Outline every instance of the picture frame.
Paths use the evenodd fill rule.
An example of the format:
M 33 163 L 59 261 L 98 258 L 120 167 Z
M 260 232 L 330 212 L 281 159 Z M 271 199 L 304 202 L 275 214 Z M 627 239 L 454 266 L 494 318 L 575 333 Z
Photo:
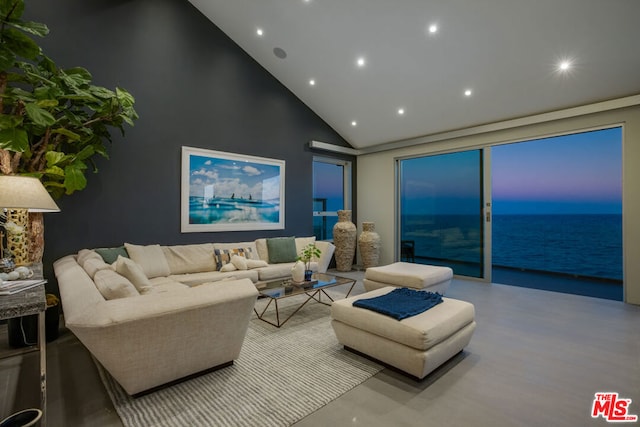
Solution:
M 181 187 L 181 233 L 285 229 L 285 161 L 281 160 L 182 146 Z

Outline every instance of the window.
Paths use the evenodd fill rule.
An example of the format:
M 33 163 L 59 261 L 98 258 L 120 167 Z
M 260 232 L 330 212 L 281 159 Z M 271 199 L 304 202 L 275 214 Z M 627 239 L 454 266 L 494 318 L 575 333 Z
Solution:
M 337 221 L 337 211 L 344 209 L 351 209 L 351 162 L 338 159 L 319 157 L 315 157 L 313 163 L 313 214 L 314 234 L 318 240 L 333 240 L 333 227 Z

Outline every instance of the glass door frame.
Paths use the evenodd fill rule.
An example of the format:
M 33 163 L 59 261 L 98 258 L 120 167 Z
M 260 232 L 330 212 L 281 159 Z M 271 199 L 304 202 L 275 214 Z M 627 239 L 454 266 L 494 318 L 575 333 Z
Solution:
M 478 281 L 486 283 L 491 283 L 492 250 L 491 241 L 492 204 L 491 195 L 491 146 L 485 147 L 468 147 L 463 149 L 457 150 L 440 151 L 409 156 L 399 157 L 395 158 L 395 198 L 394 215 L 395 219 L 394 234 L 394 256 L 396 261 L 401 260 L 401 211 L 400 207 L 401 189 L 401 169 L 400 165 L 401 161 L 415 158 L 460 153 L 468 151 L 480 151 L 481 159 L 481 169 L 482 205 L 479 213 L 482 218 L 482 228 L 483 236 L 482 240 L 483 262 L 483 277 L 460 276 L 466 279 Z
M 321 156 L 313 156 L 312 164 L 318 162 L 337 165 L 338 166 L 342 166 L 343 174 L 342 180 L 343 182 L 343 209 L 350 210 L 352 205 L 352 161 L 337 158 Z M 319 211 L 313 210 L 313 217 L 337 217 L 337 211 Z M 315 181 L 315 176 L 311 178 Z

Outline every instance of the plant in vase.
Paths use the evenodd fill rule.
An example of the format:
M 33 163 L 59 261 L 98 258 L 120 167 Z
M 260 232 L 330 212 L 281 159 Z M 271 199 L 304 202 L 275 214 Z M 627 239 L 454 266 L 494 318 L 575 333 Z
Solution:
M 305 247 L 301 250 L 300 256 L 296 259 L 303 262 L 305 267 L 304 280 L 309 281 L 311 280 L 312 272 L 310 265 L 311 261 L 315 258 L 319 258 L 322 252 L 314 243 L 310 243 Z

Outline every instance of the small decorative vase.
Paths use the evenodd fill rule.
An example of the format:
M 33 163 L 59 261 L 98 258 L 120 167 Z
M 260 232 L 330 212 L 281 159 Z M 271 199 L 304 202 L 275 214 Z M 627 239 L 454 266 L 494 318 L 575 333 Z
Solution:
M 375 223 L 371 222 L 362 222 L 363 232 L 360 234 L 358 242 L 360 253 L 364 268 L 366 268 L 378 266 L 379 262 L 380 242 L 380 236 L 375 230 Z
M 338 222 L 334 225 L 333 234 L 335 249 L 336 270 L 343 272 L 349 271 L 351 270 L 355 253 L 357 237 L 357 232 L 355 224 L 351 220 L 351 210 L 338 210 Z
M 304 273 L 304 281 L 308 282 L 312 280 L 312 275 L 313 271 L 311 270 L 305 270 Z
M 299 261 L 295 263 L 291 270 L 292 278 L 293 282 L 303 282 L 305 279 L 305 267 L 303 263 Z
M 16 265 L 25 265 L 29 264 L 29 252 L 28 241 L 26 235 L 26 225 L 28 222 L 28 211 L 25 209 L 10 209 L 12 210 L 7 210 L 6 217 L 7 222 L 12 222 L 22 227 L 22 232 L 16 233 L 8 232 L 6 238 L 7 244 L 7 248 L 13 257 L 14 261 Z

